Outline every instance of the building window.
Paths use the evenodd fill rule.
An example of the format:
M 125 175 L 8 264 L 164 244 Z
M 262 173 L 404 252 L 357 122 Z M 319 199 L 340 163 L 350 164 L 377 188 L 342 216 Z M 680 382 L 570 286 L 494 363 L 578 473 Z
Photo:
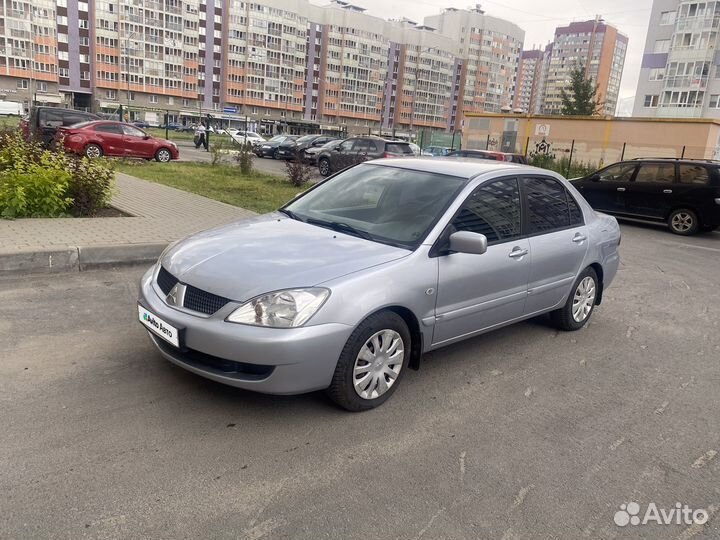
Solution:
M 42 92 L 47 92 L 48 90 L 48 86 L 47 82 L 46 82 L 41 81 L 37 82 L 37 91 Z
M 720 108 L 720 95 L 718 94 L 713 94 L 715 95 L 710 95 L 709 104 L 709 108 L 713 108 L 715 109 Z
M 68 78 L 69 76 L 69 69 L 67 68 L 59 68 L 58 73 L 59 77 Z
M 116 100 L 117 98 L 117 92 L 114 90 L 107 90 L 105 96 L 106 94 L 106 99 L 112 100 Z
M 67 26 L 68 23 L 67 18 L 66 16 L 57 16 L 57 24 Z
M 654 68 L 650 70 L 649 80 L 652 81 L 659 81 L 663 80 L 665 72 L 665 68 Z
M 644 102 L 644 107 L 652 108 L 656 108 L 658 105 L 659 95 L 645 95 Z
M 172 96 L 168 96 L 167 101 L 168 105 L 174 105 L 174 97 Z
M 81 71 L 80 78 L 80 80 L 90 80 L 90 72 L 88 71 Z
M 88 3 L 86 2 L 81 2 L 78 2 L 78 10 L 84 12 L 88 12 Z
M 183 98 L 183 104 L 182 102 L 183 107 L 188 107 L 192 105 L 190 100 L 186 98 Z
M 675 23 L 676 11 L 663 11 L 661 13 L 659 25 L 671 25 Z
M 129 91 L 128 94 L 128 100 L 130 101 L 134 101 L 135 99 L 135 92 L 133 91 Z
M 29 87 L 29 81 L 26 79 L 21 79 L 17 81 L 17 88 L 20 89 L 28 89 Z
M 69 60 L 69 53 L 66 51 L 58 51 L 58 59 L 61 60 L 65 60 L 65 61 Z
M 665 53 L 669 52 L 670 46 L 670 41 L 669 39 L 666 39 L 662 40 L 656 40 L 655 42 L 654 49 L 653 53 Z
M 156 95 L 150 95 L 149 98 L 149 102 L 153 104 L 157 104 L 158 102 L 158 96 Z
M 81 29 L 88 29 L 89 27 L 89 23 L 87 19 L 79 19 L 78 22 L 78 27 Z

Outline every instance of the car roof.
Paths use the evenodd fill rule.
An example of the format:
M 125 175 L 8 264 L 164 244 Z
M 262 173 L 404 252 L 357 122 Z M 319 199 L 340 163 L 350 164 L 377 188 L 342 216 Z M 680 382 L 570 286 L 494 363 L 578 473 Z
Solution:
M 505 171 L 515 173 L 535 173 L 539 171 L 550 176 L 555 176 L 554 172 L 543 169 L 511 162 L 487 160 L 468 159 L 455 157 L 445 157 L 421 158 L 390 158 L 374 160 L 367 163 L 399 168 L 408 169 L 437 174 L 442 174 L 470 179 L 486 173 Z

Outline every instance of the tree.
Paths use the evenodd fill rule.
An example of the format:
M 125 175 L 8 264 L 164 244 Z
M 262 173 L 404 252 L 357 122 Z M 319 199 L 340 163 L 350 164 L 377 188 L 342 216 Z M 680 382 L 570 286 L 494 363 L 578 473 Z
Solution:
M 561 112 L 562 115 L 582 116 L 590 116 L 599 113 L 603 105 L 596 96 L 598 88 L 598 86 L 593 84 L 592 80 L 586 77 L 583 66 L 579 66 L 570 72 L 571 81 L 569 91 L 561 90 L 562 107 Z

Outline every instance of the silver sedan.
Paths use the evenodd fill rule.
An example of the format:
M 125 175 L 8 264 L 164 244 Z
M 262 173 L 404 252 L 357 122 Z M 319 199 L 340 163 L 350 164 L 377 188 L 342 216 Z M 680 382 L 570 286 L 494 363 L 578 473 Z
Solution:
M 163 357 L 183 368 L 218 382 L 265 393 L 293 394 L 325 389 L 336 403 L 351 411 L 370 409 L 383 403 L 394 393 L 408 368 L 419 368 L 423 353 L 544 313 L 562 330 L 577 330 L 585 325 L 618 271 L 620 232 L 615 218 L 595 212 L 565 178 L 546 170 L 511 164 L 449 158 L 375 160 L 345 170 L 306 191 L 278 211 L 196 234 L 171 245 L 142 279 L 137 315 Z

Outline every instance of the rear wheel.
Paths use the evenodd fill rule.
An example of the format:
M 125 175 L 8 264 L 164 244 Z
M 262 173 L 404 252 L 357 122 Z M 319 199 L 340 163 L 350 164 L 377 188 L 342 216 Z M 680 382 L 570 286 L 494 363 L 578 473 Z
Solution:
M 99 145 L 92 143 L 93 144 L 88 144 L 85 148 L 84 152 L 87 157 L 92 159 L 102 157 L 103 155 L 103 150 Z
M 692 210 L 686 209 L 679 209 L 672 212 L 668 218 L 668 224 L 670 231 L 675 234 L 688 236 L 697 233 L 699 226 L 697 215 Z
M 596 301 L 598 289 L 598 280 L 596 272 L 593 268 L 587 267 L 580 275 L 574 284 L 571 293 L 563 307 L 550 313 L 551 320 L 556 327 L 562 330 L 573 331 L 580 329 L 587 323 L 593 311 Z
M 348 340 L 339 358 L 328 393 L 333 401 L 347 410 L 356 412 L 371 409 L 384 403 L 395 391 L 406 369 L 411 352 L 411 337 L 406 323 L 399 315 L 390 311 L 383 311 L 369 317 L 358 326 Z
M 156 161 L 163 163 L 165 163 L 169 162 L 172 158 L 172 156 L 170 152 L 167 148 L 160 148 L 156 153 L 155 157 Z
M 330 164 L 328 159 L 326 158 L 322 158 L 318 163 L 319 173 L 324 177 L 328 176 L 330 173 Z

